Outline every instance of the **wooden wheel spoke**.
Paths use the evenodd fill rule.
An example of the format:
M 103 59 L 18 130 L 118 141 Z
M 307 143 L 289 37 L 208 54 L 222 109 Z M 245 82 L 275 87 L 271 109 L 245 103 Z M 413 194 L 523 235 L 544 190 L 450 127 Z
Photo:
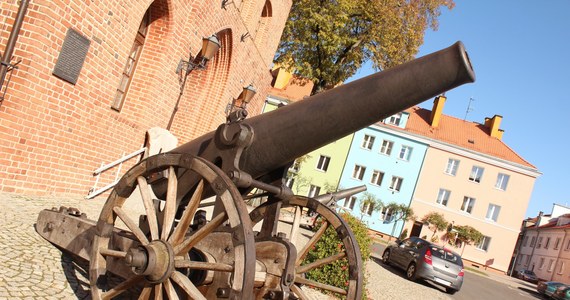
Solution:
M 117 215 L 125 224 L 131 231 L 141 243 L 141 244 L 146 245 L 149 243 L 148 239 L 142 231 L 136 224 L 125 212 L 122 208 L 117 206 L 113 208 L 113 210 Z
M 175 260 L 175 268 L 185 268 L 203 270 L 219 271 L 226 272 L 233 272 L 235 268 L 231 265 L 222 263 L 218 263 L 202 262 L 186 260 Z
M 289 239 L 293 244 L 297 244 L 297 237 L 299 230 L 300 226 L 301 218 L 302 207 L 298 206 L 295 207 L 294 218 Z
M 309 299 L 305 294 L 300 287 L 294 284 L 290 287 L 294 294 L 301 300 L 309 300 Z
M 347 291 L 341 288 L 336 287 L 331 285 L 320 283 L 312 280 L 306 279 L 300 276 L 296 276 L 295 279 L 295 283 L 303 284 L 306 285 L 318 288 L 337 293 L 342 295 L 346 295 Z
M 123 251 L 118 251 L 105 248 L 100 248 L 102 249 L 99 249 L 100 254 L 104 256 L 107 256 L 119 258 L 123 258 L 125 257 L 127 253 Z
M 163 293 L 162 295 L 163 290 L 163 288 L 162 290 L 163 284 L 161 283 L 159 283 L 154 286 L 154 300 L 162 300 L 163 298 Z
M 178 245 L 174 247 L 174 253 L 177 255 L 188 252 L 191 248 L 195 246 L 199 241 L 212 232 L 222 224 L 227 218 L 226 212 L 222 212 L 215 217 L 208 223 L 198 230 L 195 233 Z
M 296 273 L 299 274 L 305 273 L 309 271 L 327 264 L 329 264 L 333 262 L 343 258 L 347 256 L 345 252 L 342 252 L 337 254 L 321 259 L 305 265 L 297 267 L 296 269 Z
M 178 180 L 175 173 L 174 167 L 170 166 L 168 174 L 168 183 L 166 201 L 165 206 L 162 226 L 161 239 L 165 241 L 168 239 L 168 235 L 170 234 L 176 213 L 177 191 Z
M 320 227 L 311 238 L 308 243 L 304 245 L 304 246 L 298 253 L 296 264 L 296 266 L 299 266 L 306 257 L 309 252 L 312 248 L 320 239 L 326 230 L 328 226 L 328 222 L 324 221 L 323 222 Z
M 138 184 L 147 217 L 148 222 L 152 240 L 155 240 L 159 238 L 158 224 L 157 219 L 156 211 L 152 201 L 150 191 L 150 187 L 146 180 L 143 176 L 138 176 L 137 179 Z
M 142 291 L 138 298 L 140 300 L 145 300 L 150 299 L 150 296 L 152 291 L 152 287 L 150 286 L 145 286 Z
M 170 281 L 170 279 L 166 279 L 164 282 L 164 287 L 169 300 L 179 300 L 179 298 L 174 288 L 174 287 Z
M 110 290 L 104 293 L 102 293 L 101 298 L 104 299 L 111 299 L 121 294 L 126 291 L 134 285 L 139 282 L 143 280 L 143 276 L 134 276 L 121 283 Z
M 201 200 L 203 191 L 204 184 L 204 180 L 201 180 L 197 186 L 195 191 L 192 196 L 188 204 L 185 209 L 181 218 L 173 233 L 168 240 L 171 244 L 175 246 L 179 244 L 182 240 L 192 222 L 192 218 L 195 214 L 197 210 Z
M 171 274 L 170 279 L 171 279 L 175 282 L 185 291 L 188 296 L 190 296 L 190 299 L 200 300 L 201 299 L 206 300 L 206 299 L 194 285 L 189 279 L 189 278 L 177 271 L 176 271 Z

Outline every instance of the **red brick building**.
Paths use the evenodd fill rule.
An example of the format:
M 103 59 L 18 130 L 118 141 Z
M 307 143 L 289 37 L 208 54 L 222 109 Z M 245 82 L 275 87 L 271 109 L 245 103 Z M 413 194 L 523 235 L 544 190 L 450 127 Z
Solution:
M 190 72 L 170 131 L 183 143 L 214 129 L 225 120 L 225 106 L 251 83 L 258 90 L 248 109 L 251 115 L 259 113 L 272 81 L 270 70 L 273 58 L 293 0 L 240 0 L 226 1 L 146 0 L 140 1 L 34 0 L 30 3 L 15 45 L 11 63 L 21 61 L 1 87 L 6 93 L 0 107 L 0 192 L 9 192 L 40 195 L 51 194 L 86 194 L 94 181 L 92 172 L 103 163 L 111 162 L 142 147 L 147 129 L 154 127 L 167 127 L 180 94 L 184 71 L 176 72 L 181 60 L 189 61 L 189 54 L 196 56 L 202 48 L 202 38 L 217 34 L 221 47 L 204 69 Z M 16 17 L 20 0 L 5 0 L 0 3 L 0 53 L 4 53 Z M 75 76 L 77 81 L 62 79 L 61 68 Z M 134 160 L 121 170 L 127 170 Z

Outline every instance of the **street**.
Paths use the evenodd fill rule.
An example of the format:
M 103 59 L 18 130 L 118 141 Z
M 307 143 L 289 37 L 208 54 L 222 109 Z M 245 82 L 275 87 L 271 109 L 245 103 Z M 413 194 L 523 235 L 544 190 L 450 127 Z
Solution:
M 445 294 L 445 289 L 441 287 L 426 281 L 417 281 L 418 288 L 428 287 L 433 290 L 437 290 L 451 299 L 463 300 L 474 299 L 542 299 L 536 291 L 536 285 L 505 276 L 492 276 L 494 277 L 482 275 L 465 270 L 464 282 L 461 290 L 454 295 Z M 379 260 L 385 248 L 383 244 L 376 243 L 371 246 L 373 259 L 370 263 L 374 262 L 390 272 L 394 278 L 405 278 L 404 271 L 394 267 L 385 265 Z M 389 277 L 385 279 L 391 280 Z M 389 293 L 392 291 L 385 291 Z

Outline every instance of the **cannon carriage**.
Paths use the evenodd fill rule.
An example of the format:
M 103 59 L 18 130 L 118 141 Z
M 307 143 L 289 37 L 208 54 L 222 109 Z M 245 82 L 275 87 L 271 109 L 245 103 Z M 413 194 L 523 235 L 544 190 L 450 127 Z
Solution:
M 462 84 L 475 81 L 474 73 L 463 45 L 459 42 L 450 47 L 399 66 L 361 79 L 265 114 L 244 120 L 245 113 L 238 111 L 216 130 L 168 152 L 149 157 L 128 170 L 110 194 L 97 220 L 90 220 L 73 209 L 45 210 L 40 213 L 36 226 L 38 233 L 52 243 L 89 261 L 89 284 L 93 299 L 131 298 L 146 299 L 308 299 L 301 286 L 315 287 L 348 299 L 360 299 L 362 294 L 362 260 L 356 240 L 349 227 L 336 211 L 318 199 L 295 195 L 283 184 L 287 169 L 294 159 L 400 111 Z M 344 286 L 331 286 L 309 276 L 309 271 L 339 263 L 345 265 L 343 276 L 346 280 Z M 311 252 L 328 228 L 332 228 L 338 242 L 338 251 L 323 259 L 309 260 Z M 315 212 L 319 222 L 314 231 L 301 226 L 302 210 Z M 250 211 L 243 200 L 263 196 L 264 203 Z M 288 223 L 282 219 L 285 214 L 294 214 Z M 132 212 L 132 202 L 139 212 Z M 108 280 L 112 276 L 120 279 Z

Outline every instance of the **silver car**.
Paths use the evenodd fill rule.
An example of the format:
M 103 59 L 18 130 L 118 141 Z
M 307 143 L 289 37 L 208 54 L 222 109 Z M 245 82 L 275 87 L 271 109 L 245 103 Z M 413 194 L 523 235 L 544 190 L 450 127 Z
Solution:
M 386 248 L 382 256 L 382 261 L 386 264 L 390 264 L 400 268 L 406 271 L 406 277 L 410 280 L 414 281 L 420 278 L 424 279 L 445 287 L 447 293 L 453 294 L 460 290 L 463 283 L 464 275 L 463 261 L 458 254 L 450 250 L 417 237 L 411 237 L 402 241 L 396 240 L 396 244 L 392 244 Z

